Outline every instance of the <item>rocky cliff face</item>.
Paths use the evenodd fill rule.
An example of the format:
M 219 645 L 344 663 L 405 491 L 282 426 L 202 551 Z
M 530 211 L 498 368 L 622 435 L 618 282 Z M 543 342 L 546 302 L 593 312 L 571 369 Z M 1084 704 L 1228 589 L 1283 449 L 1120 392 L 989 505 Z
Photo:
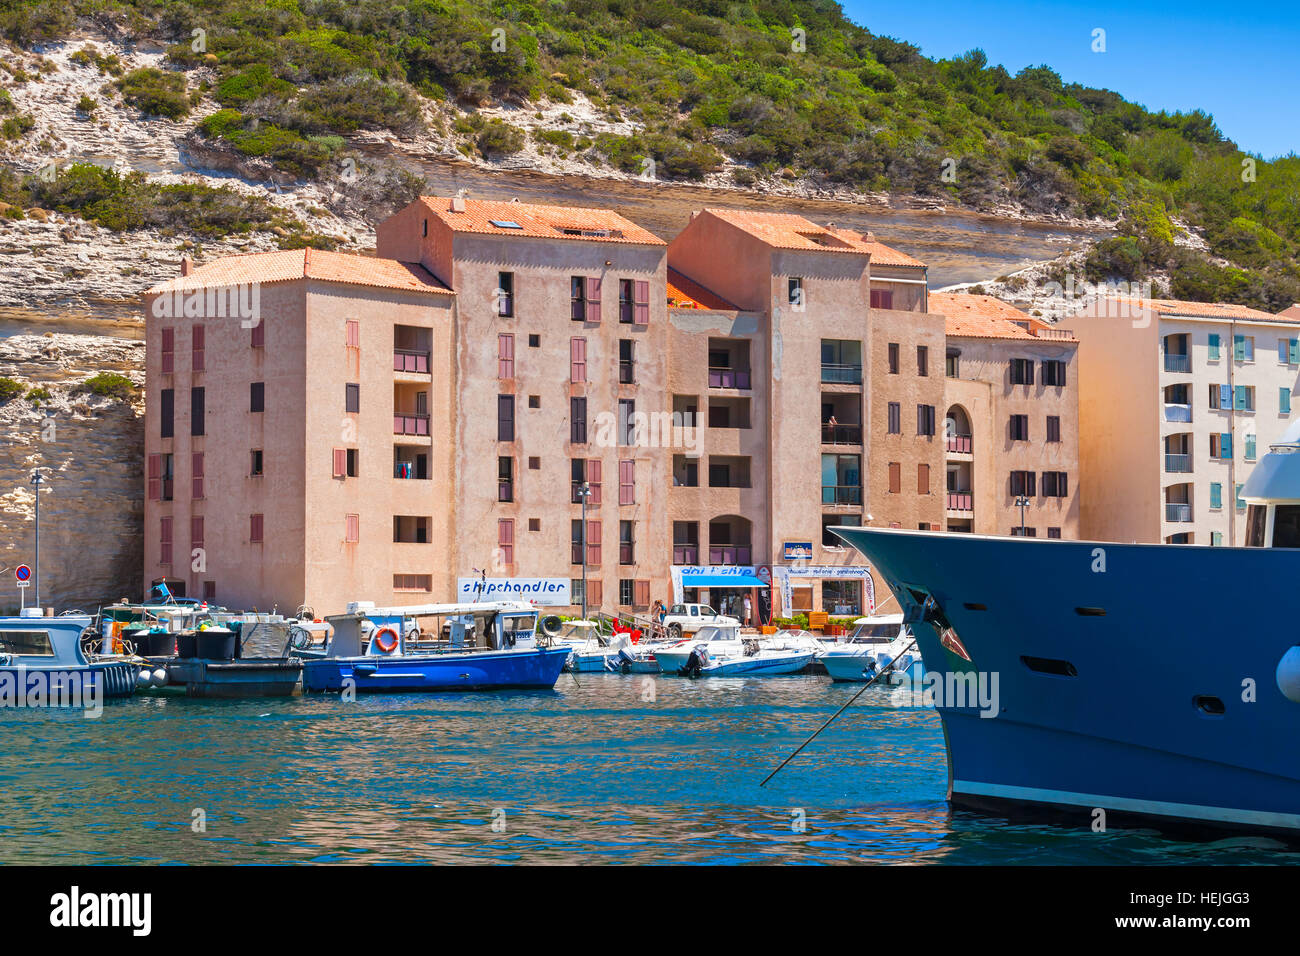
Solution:
M 41 493 L 41 603 L 59 610 L 79 608 L 92 612 L 100 605 L 124 597 L 138 598 L 141 592 L 143 487 L 143 406 L 138 394 L 128 401 L 86 393 L 79 384 L 99 372 L 115 372 L 143 384 L 143 343 L 98 336 L 52 334 L 14 336 L 0 341 L 0 377 L 20 381 L 24 393 L 0 406 L 0 611 L 20 604 L 12 569 L 34 559 L 34 498 L 30 475 L 38 466 L 48 479 Z

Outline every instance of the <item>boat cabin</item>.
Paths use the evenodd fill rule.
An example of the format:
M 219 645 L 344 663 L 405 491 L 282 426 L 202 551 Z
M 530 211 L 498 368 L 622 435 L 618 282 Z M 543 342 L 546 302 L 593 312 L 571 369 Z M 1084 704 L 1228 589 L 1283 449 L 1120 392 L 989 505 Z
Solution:
M 442 652 L 493 651 L 536 648 L 537 608 L 532 605 L 515 602 L 483 602 L 472 604 L 425 605 L 391 608 L 377 608 L 370 602 L 356 602 L 349 605 L 346 613 L 325 618 L 333 631 L 325 655 L 332 658 L 367 656 L 389 657 L 434 654 Z
M 850 644 L 889 644 L 896 640 L 900 635 L 904 620 L 903 614 L 899 614 L 865 617 L 855 620 L 853 630 L 843 642 Z
M 1300 419 L 1290 425 L 1280 441 L 1270 446 L 1270 451 L 1259 461 L 1240 494 L 1247 505 L 1246 547 L 1300 548 Z

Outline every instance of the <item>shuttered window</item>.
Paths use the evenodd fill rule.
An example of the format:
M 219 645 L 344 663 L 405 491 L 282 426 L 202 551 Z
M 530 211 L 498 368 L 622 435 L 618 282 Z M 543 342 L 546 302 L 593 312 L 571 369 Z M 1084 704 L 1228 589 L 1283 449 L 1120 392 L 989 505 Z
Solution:
M 260 317 L 250 329 L 250 335 L 251 347 L 256 348 L 261 348 L 265 346 L 265 326 Z
M 159 545 L 160 543 L 159 560 L 160 564 L 169 565 L 173 562 L 173 519 L 169 516 L 160 517 Z
M 602 480 L 602 463 L 600 459 L 589 459 L 586 463 L 586 479 L 590 492 L 589 505 L 599 505 L 602 500 L 601 494 Z
M 901 492 L 901 464 L 896 462 L 891 462 L 888 466 L 888 472 L 889 492 L 897 494 Z
M 587 564 L 593 566 L 599 566 L 601 562 L 601 522 L 597 520 L 589 520 L 587 524 L 586 538 L 587 542 Z
M 346 331 L 345 336 L 346 347 L 353 348 L 359 348 L 359 320 L 346 320 L 345 327 Z
M 576 444 L 585 444 L 587 440 L 587 405 L 585 397 L 572 397 L 571 402 L 571 429 L 570 442 Z
M 650 319 L 649 314 L 649 281 L 635 281 L 634 325 L 648 325 Z
M 191 436 L 201 436 L 205 434 L 205 389 L 201 387 L 191 388 Z
M 1279 409 L 1280 413 L 1289 416 L 1291 412 L 1291 389 L 1287 387 L 1281 387 L 1279 390 Z
M 1218 482 L 1210 483 L 1210 509 L 1222 509 L 1222 484 Z
M 1221 340 L 1219 334 L 1211 333 L 1208 337 L 1208 361 L 1219 361 L 1221 356 Z
M 634 587 L 634 604 L 639 607 L 648 607 L 650 603 L 650 580 L 636 580 Z
M 598 610 L 602 604 L 602 582 L 597 579 L 595 580 L 589 579 L 587 585 L 587 603 L 590 608 L 594 608 Z
M 359 515 L 355 514 L 347 514 L 345 517 L 345 543 L 357 543 L 359 540 Z
M 511 442 L 515 441 L 515 407 L 513 395 L 498 395 L 498 441 Z
M 499 359 L 498 378 L 503 379 L 510 379 L 514 377 L 514 335 L 504 333 L 498 335 L 498 347 Z
M 161 333 L 161 373 L 170 375 L 174 370 L 174 328 L 162 328 Z
M 571 342 L 571 362 L 570 377 L 571 383 L 583 383 L 587 382 L 586 371 L 586 359 L 587 353 L 586 348 L 587 340 L 583 337 L 572 337 Z
M 201 548 L 204 546 L 204 540 L 205 528 L 203 516 L 191 516 L 191 533 L 190 537 L 192 549 Z
M 162 389 L 160 395 L 160 438 L 170 438 L 174 436 L 174 389 Z
M 264 525 L 264 515 L 259 513 L 250 515 L 250 543 L 262 543 L 263 539 Z
M 192 497 L 195 499 L 201 499 L 205 497 L 204 490 L 204 454 L 201 452 L 192 453 Z
M 619 464 L 619 505 L 631 505 L 635 503 L 635 460 L 621 460 Z
M 922 463 L 918 465 L 918 494 L 923 495 L 930 495 L 930 465 Z
M 333 448 L 333 467 L 332 474 L 334 478 L 342 478 L 346 477 L 347 462 L 347 451 L 343 448 Z
M 205 329 L 203 325 L 195 325 L 192 329 L 192 370 L 197 371 L 205 371 Z
M 599 323 L 601 316 L 601 277 L 586 277 L 585 282 L 585 321 Z
M 147 499 L 152 500 L 159 500 L 161 496 L 161 454 L 150 454 L 147 459 Z
M 501 561 L 506 564 L 514 564 L 514 519 L 498 519 L 498 543 Z

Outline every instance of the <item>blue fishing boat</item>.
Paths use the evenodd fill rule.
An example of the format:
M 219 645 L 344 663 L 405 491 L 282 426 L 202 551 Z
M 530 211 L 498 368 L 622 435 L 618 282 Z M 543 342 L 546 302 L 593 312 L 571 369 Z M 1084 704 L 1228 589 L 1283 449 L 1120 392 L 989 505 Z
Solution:
M 1300 724 L 1300 639 L 1287 623 L 1300 574 L 1300 428 L 1298 421 L 1258 464 L 1241 493 L 1247 504 L 1247 546 L 1142 545 L 844 527 L 834 531 L 868 557 L 890 583 L 919 644 L 925 667 L 923 684 L 942 718 L 948 759 L 950 805 L 1005 815 L 1049 816 L 1081 826 L 1136 824 L 1195 834 L 1257 832 L 1300 840 L 1300 764 L 1293 746 Z
M 0 617 L 0 707 L 40 706 L 89 707 L 106 698 L 130 696 L 136 690 L 138 665 L 118 657 L 100 656 L 88 650 L 99 642 L 90 615 L 73 614 L 51 617 L 40 616 L 37 608 L 18 617 Z
M 516 601 L 378 608 L 370 604 L 352 604 L 345 614 L 326 617 L 333 630 L 324 657 L 303 660 L 303 687 L 309 691 L 451 691 L 553 688 L 572 650 L 567 646 L 545 646 L 537 641 L 537 608 Z

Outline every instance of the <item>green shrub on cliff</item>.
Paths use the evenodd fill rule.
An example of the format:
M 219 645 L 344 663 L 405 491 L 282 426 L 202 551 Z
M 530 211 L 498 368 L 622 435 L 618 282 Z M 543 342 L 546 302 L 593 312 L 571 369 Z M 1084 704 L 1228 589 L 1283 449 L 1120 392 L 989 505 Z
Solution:
M 25 395 L 25 399 L 38 407 L 43 401 L 47 401 L 53 396 L 48 388 L 43 386 L 36 386 L 29 390 Z
M 6 403 L 23 394 L 24 388 L 22 383 L 12 378 L 6 377 L 0 377 L 0 404 Z
M 114 372 L 101 372 L 83 382 L 78 386 L 78 390 L 99 396 L 125 401 L 130 401 L 135 395 L 136 387 L 128 377 Z
M 146 115 L 180 119 L 187 115 L 198 98 L 197 93 L 193 97 L 187 91 L 187 82 L 185 73 L 163 71 L 156 68 L 144 68 L 131 71 L 112 84 L 121 92 L 123 101 L 138 108 Z

